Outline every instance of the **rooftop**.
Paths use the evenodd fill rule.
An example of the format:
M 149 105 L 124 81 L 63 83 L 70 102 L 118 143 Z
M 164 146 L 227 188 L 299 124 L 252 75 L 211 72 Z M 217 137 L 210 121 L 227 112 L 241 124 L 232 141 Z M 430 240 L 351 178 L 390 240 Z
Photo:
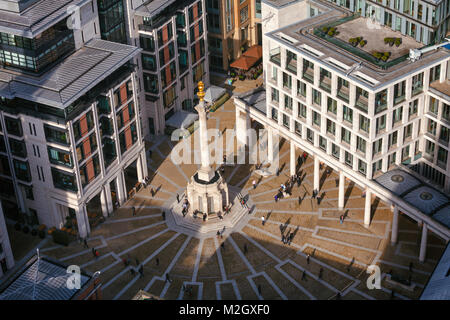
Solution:
M 4 10 L 0 10 L 0 32 L 4 32 L 26 37 L 33 38 L 47 29 L 54 24 L 69 16 L 68 7 L 72 5 L 80 5 L 87 0 L 39 0 L 34 3 L 19 13 L 11 12 Z
M 447 80 L 441 83 L 438 81 L 436 81 L 430 84 L 430 89 L 431 91 L 440 95 L 448 100 L 450 100 L 450 80 L 447 79 Z
M 450 198 L 435 188 L 426 184 L 407 171 L 400 168 L 396 168 L 383 174 L 375 179 L 380 185 L 389 190 L 394 194 L 418 209 L 425 214 L 450 229 Z
M 108 76 L 138 53 L 140 49 L 136 47 L 115 43 L 98 39 L 94 39 L 86 43 L 83 48 L 77 51 L 39 77 L 27 75 L 6 69 L 0 69 L 0 95 L 12 99 L 16 97 L 62 109 L 69 105 L 75 101 L 89 90 Z
M 342 74 L 347 76 L 366 89 L 375 90 L 386 85 L 391 82 L 402 79 L 406 75 L 442 61 L 450 57 L 450 50 L 440 47 L 422 54 L 421 58 L 414 62 L 407 60 L 405 54 L 393 60 L 389 59 L 387 63 L 379 62 L 369 53 L 365 52 L 379 47 L 379 51 L 389 51 L 395 56 L 422 45 L 409 37 L 393 31 L 387 32 L 385 28 L 375 24 L 369 19 L 361 18 L 345 9 L 336 7 L 329 3 L 311 0 L 310 2 L 319 9 L 321 13 L 313 17 L 305 19 L 268 33 L 267 36 L 290 47 L 295 51 L 301 52 L 307 56 L 310 61 L 322 63 Z M 400 48 L 405 48 L 399 54 L 395 53 L 397 46 L 392 48 L 384 43 L 384 34 L 403 39 Z M 360 49 L 360 45 L 356 48 L 349 44 L 347 39 L 341 40 L 337 37 L 350 37 L 351 35 L 360 36 L 367 40 L 366 48 Z M 324 26 L 337 27 L 338 34 L 333 36 L 323 35 L 320 31 Z M 355 69 L 358 64 L 362 65 Z M 374 29 L 378 27 L 382 29 Z
M 80 289 L 69 289 L 67 286 L 67 281 L 72 274 L 67 273 L 67 266 L 63 265 L 44 257 L 38 258 L 36 257 L 27 263 L 9 282 L 5 282 L 0 289 L 0 300 L 71 300 L 93 277 L 81 271 L 80 278 Z

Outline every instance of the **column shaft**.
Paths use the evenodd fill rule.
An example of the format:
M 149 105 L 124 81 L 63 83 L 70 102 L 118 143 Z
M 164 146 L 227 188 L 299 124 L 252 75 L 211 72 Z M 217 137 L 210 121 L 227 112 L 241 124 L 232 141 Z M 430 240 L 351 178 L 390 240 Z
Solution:
M 366 189 L 365 207 L 364 220 L 364 224 L 367 228 L 370 224 L 371 216 L 371 191 L 368 189 Z
M 340 171 L 339 176 L 339 190 L 338 201 L 338 205 L 339 209 L 343 209 L 344 208 L 345 200 L 345 177 L 343 171 Z
M 427 224 L 425 223 L 423 223 L 422 232 L 421 242 L 419 260 L 420 262 L 424 262 L 426 257 L 427 238 Z
M 268 161 L 271 162 L 273 161 L 273 155 L 274 157 L 273 150 L 273 135 L 272 128 L 268 127 L 267 132 L 268 136 L 267 137 L 267 143 L 268 157 Z
M 320 169 L 320 165 L 318 156 L 315 156 L 314 161 L 314 183 L 313 187 L 317 192 L 319 191 L 319 187 L 320 181 L 319 182 Z
M 391 244 L 393 244 L 397 243 L 398 235 L 398 227 L 399 211 L 397 206 L 395 205 L 394 204 L 393 218 L 392 227 L 391 240 Z
M 292 140 L 290 143 L 290 172 L 291 176 L 292 176 L 296 174 L 296 165 L 295 150 L 295 146 Z

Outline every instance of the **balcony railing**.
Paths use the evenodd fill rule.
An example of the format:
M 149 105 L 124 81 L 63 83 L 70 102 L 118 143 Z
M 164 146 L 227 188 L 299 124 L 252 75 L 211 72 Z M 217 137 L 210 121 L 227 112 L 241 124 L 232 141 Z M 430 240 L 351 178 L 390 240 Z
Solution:
M 279 66 L 281 66 L 281 58 L 280 47 L 273 49 L 270 52 L 270 61 L 278 65 Z
M 314 81 L 314 70 L 315 69 L 307 67 L 303 72 L 302 78 L 311 83 L 315 82 Z

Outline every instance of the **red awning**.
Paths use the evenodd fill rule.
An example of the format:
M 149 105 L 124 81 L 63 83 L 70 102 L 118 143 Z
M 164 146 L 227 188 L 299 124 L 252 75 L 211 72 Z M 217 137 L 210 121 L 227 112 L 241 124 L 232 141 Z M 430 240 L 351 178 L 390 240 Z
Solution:
M 256 57 L 251 57 L 243 55 L 241 57 L 232 63 L 231 62 L 230 67 L 239 69 L 248 70 L 260 59 L 254 58 Z
M 244 56 L 257 58 L 258 60 L 262 58 L 262 46 L 258 45 L 255 45 L 251 47 L 244 53 L 243 54 Z

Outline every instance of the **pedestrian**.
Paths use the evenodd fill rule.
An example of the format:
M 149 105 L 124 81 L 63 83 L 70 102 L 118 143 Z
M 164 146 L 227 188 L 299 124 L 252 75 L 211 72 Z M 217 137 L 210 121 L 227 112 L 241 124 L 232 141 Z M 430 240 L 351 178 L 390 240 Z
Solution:
M 223 162 L 225 165 L 226 161 L 226 155 L 224 155 L 223 158 Z
M 409 264 L 409 272 L 410 272 L 414 271 L 412 270 L 413 268 L 413 264 L 411 261 Z
M 282 238 L 282 242 L 285 243 L 285 236 L 283 233 Z
M 132 215 L 135 216 L 136 214 L 136 209 L 133 205 L 132 210 Z
M 217 238 L 219 238 L 221 234 L 219 230 L 218 230 L 216 234 L 217 236 Z
M 147 186 L 145 178 L 144 178 L 141 183 L 144 187 L 145 190 Z
M 252 181 L 253 189 L 256 189 L 256 181 L 254 180 Z
M 131 275 L 134 276 L 135 275 L 135 271 L 131 266 L 130 271 Z
M 264 227 L 265 223 L 265 217 L 263 216 L 261 218 L 262 224 Z
M 244 254 L 247 254 L 248 253 L 248 249 L 247 244 L 244 244 Z
M 343 224 L 344 217 L 342 214 L 340 217 L 340 224 Z
M 150 191 L 151 192 L 151 196 L 154 197 L 154 190 L 152 187 Z
M 83 240 L 84 246 L 85 248 L 89 248 L 87 241 L 87 240 L 85 237 Z
M 390 299 L 393 300 L 395 296 L 395 293 L 393 289 L 391 292 Z
M 316 189 L 314 189 L 312 194 L 312 198 L 315 199 L 317 195 L 317 193 L 318 193 Z
M 143 265 L 141 265 L 139 269 L 139 271 L 141 278 L 144 277 L 144 272 Z
M 171 283 L 172 281 L 170 278 L 169 273 L 166 273 L 165 278 L 166 278 L 166 282 L 167 282 Z
M 221 247 L 224 251 L 225 249 L 224 242 L 221 243 Z
M 222 165 L 221 167 L 220 165 L 220 170 L 222 174 L 224 173 L 225 169 L 224 165 Z
M 223 216 L 222 216 L 221 212 L 218 212 L 218 216 L 220 220 L 223 220 Z
M 341 295 L 339 291 L 336 296 L 336 300 L 340 300 L 341 299 Z
M 124 265 L 125 268 L 128 264 L 127 265 L 127 260 L 124 258 L 126 257 L 122 258 L 122 261 Z
M 302 199 L 300 195 L 298 198 L 298 204 L 301 205 Z
M 262 295 L 262 289 L 261 285 L 258 285 L 257 290 L 258 288 L 258 294 L 261 295 Z
M 307 263 L 309 266 L 310 258 L 310 254 L 308 254 L 306 258 Z
M 362 198 L 365 198 L 366 197 L 366 193 L 365 189 L 362 193 Z
M 152 150 L 149 150 L 149 156 L 151 159 L 152 155 Z
M 179 194 L 176 194 L 177 203 L 181 202 L 180 201 L 179 198 Z
M 95 258 L 96 256 L 96 251 L 94 247 L 92 249 L 92 253 Z
M 156 266 L 159 266 L 159 259 L 157 256 L 155 262 L 156 262 Z
M 205 222 L 207 217 L 206 213 L 204 213 L 203 216 L 203 221 Z
M 276 203 L 278 200 L 278 195 L 277 193 L 274 197 Z
M 164 221 L 166 216 L 165 214 L 165 211 L 162 211 L 162 217 Z

